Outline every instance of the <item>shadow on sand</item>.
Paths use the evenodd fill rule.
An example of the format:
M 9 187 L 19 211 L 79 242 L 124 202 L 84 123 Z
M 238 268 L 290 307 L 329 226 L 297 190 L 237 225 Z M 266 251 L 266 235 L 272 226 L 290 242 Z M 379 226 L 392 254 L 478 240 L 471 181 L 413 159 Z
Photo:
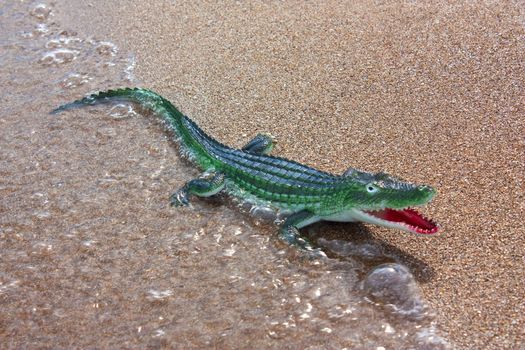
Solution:
M 431 281 L 435 275 L 435 270 L 424 261 L 412 255 L 372 234 L 364 225 L 356 223 L 344 223 L 322 222 L 313 225 L 303 230 L 304 234 L 321 247 L 330 258 L 341 259 L 351 258 L 359 261 L 364 264 L 367 270 L 383 263 L 390 263 L 394 262 L 407 266 L 411 271 L 417 281 L 421 283 L 425 283 Z

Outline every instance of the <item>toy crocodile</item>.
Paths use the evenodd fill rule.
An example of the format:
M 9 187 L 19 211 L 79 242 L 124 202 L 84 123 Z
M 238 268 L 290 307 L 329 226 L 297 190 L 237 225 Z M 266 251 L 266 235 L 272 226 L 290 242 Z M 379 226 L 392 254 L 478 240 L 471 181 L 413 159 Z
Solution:
M 241 149 L 233 149 L 213 139 L 163 97 L 147 89 L 125 88 L 97 93 L 57 108 L 52 114 L 78 106 L 107 102 L 114 100 L 135 102 L 159 115 L 176 136 L 182 155 L 188 158 L 204 172 L 201 176 L 186 183 L 169 198 L 172 206 L 188 206 L 190 195 L 208 197 L 223 191 L 255 206 L 270 208 L 278 212 L 285 218 L 279 229 L 279 238 L 306 251 L 317 251 L 307 239 L 300 236 L 299 229 L 318 221 L 363 222 L 420 234 L 432 234 L 438 231 L 437 224 L 421 215 L 412 208 L 428 203 L 434 196 L 436 192 L 432 187 L 408 183 L 384 173 L 370 173 L 351 168 L 341 175 L 330 174 L 290 160 L 270 155 L 274 142 L 271 136 L 260 133 Z

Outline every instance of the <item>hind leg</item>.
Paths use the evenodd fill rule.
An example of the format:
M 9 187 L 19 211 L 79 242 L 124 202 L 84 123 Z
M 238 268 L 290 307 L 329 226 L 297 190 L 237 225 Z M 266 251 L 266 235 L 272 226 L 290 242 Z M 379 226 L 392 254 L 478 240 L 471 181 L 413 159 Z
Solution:
M 258 154 L 269 154 L 275 145 L 275 141 L 273 137 L 269 134 L 257 134 L 254 138 L 247 143 L 241 150 L 251 153 Z
M 279 229 L 279 238 L 289 244 L 297 247 L 301 250 L 312 254 L 317 257 L 326 257 L 326 254 L 319 248 L 314 248 L 310 242 L 300 234 L 299 229 L 320 220 L 318 216 L 306 210 L 301 211 L 291 215 L 282 223 Z
M 194 195 L 200 197 L 208 197 L 216 194 L 224 188 L 225 184 L 224 174 L 216 172 L 206 173 L 199 177 L 188 182 L 180 189 L 170 196 L 170 202 L 171 206 L 185 206 L 189 205 L 189 196 Z

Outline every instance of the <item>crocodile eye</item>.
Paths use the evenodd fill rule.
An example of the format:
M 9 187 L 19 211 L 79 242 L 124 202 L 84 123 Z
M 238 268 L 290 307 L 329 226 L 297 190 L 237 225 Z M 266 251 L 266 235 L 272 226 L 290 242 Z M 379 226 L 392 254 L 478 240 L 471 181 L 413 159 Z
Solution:
M 377 187 L 372 183 L 371 183 L 366 186 L 368 194 L 369 193 L 374 193 L 378 191 L 378 187 Z

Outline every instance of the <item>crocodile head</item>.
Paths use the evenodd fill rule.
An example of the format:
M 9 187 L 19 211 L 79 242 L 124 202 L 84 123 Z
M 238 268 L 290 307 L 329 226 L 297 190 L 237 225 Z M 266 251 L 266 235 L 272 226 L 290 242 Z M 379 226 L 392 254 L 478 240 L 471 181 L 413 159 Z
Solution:
M 436 191 L 432 187 L 424 185 L 415 185 L 389 175 L 385 173 L 372 174 L 354 169 L 351 169 L 345 173 L 344 177 L 348 179 L 349 186 L 343 204 L 347 208 L 345 215 L 348 220 L 364 222 L 414 233 L 423 234 L 432 234 L 438 232 L 438 225 L 418 212 L 414 208 L 427 204 L 435 195 Z

